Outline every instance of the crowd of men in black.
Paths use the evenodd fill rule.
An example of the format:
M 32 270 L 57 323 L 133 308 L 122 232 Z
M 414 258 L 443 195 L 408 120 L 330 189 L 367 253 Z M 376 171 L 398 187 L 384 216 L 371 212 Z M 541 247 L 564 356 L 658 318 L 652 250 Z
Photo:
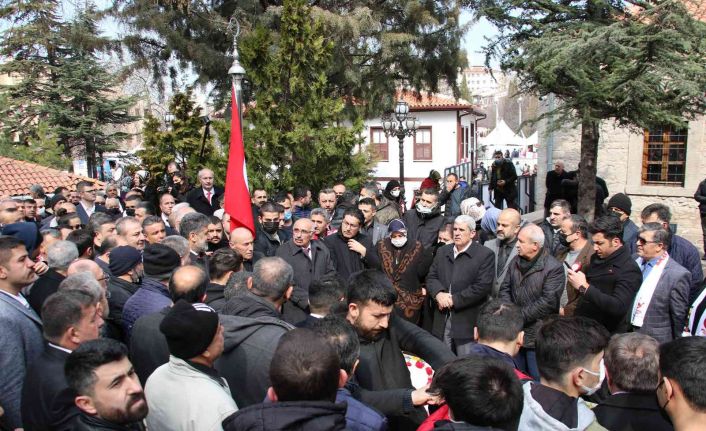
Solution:
M 229 215 L 223 211 L 223 191 L 208 168 L 199 172 L 197 187 L 185 187 L 186 178 L 170 163 L 164 185 L 151 192 L 140 176 L 125 190 L 113 182 L 100 191 L 93 182 L 79 182 L 75 191 L 59 188 L 50 197 L 34 185 L 26 199 L 0 198 L 0 426 L 10 430 L 369 430 L 706 430 L 706 305 L 700 256 L 693 244 L 670 231 L 670 208 L 656 203 L 641 209 L 639 227 L 631 221 L 632 203 L 624 193 L 611 196 L 602 215 L 589 224 L 563 198 L 551 201 L 546 219 L 537 224 L 523 219 L 517 209 L 486 206 L 453 174 L 422 189 L 408 208 L 399 182 L 364 184 L 355 194 L 341 182 L 319 191 L 315 202 L 307 186 L 269 196 L 265 189 L 252 189 L 251 204 L 257 232 L 241 227 L 230 231 Z M 422 358 L 435 371 L 426 385 L 413 386 L 408 354 Z

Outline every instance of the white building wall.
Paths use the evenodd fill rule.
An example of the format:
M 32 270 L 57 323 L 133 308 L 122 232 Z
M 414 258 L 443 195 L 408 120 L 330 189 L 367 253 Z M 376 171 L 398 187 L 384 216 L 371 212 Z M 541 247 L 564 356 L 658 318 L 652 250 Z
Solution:
M 406 137 L 404 141 L 404 169 L 406 194 L 407 202 L 411 202 L 414 190 L 419 188 L 422 180 L 427 177 L 432 169 L 437 169 L 443 176 L 443 170 L 448 167 L 457 164 L 458 139 L 457 132 L 457 111 L 416 111 L 411 114 L 417 118 L 418 127 L 431 127 L 432 139 L 432 160 L 414 160 L 413 137 Z M 373 171 L 373 176 L 379 179 L 384 188 L 389 179 L 399 177 L 399 140 L 395 137 L 389 137 L 388 142 L 388 161 L 378 161 Z M 370 144 L 370 127 L 381 127 L 381 118 L 375 118 L 365 122 L 365 145 Z M 461 118 L 461 123 L 466 126 L 470 125 L 474 118 L 471 114 Z

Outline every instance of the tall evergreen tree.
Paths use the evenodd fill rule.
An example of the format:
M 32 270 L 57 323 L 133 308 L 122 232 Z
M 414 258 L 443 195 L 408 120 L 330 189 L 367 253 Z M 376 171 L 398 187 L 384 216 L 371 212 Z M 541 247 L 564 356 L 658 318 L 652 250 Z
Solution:
M 128 110 L 135 103 L 133 98 L 122 96 L 117 93 L 118 83 L 116 76 L 109 74 L 96 57 L 97 50 L 107 42 L 99 36 L 93 16 L 93 10 L 89 8 L 81 13 L 73 22 L 66 26 L 64 38 L 69 49 L 66 56 L 56 71 L 56 80 L 55 85 L 47 89 L 47 95 L 51 103 L 46 103 L 43 109 L 58 138 L 58 142 L 73 156 L 85 157 L 89 176 L 94 177 L 97 173 L 97 164 L 103 153 L 116 150 L 117 143 L 127 138 L 128 134 L 120 130 L 119 126 L 135 121 L 136 117 L 129 114 Z
M 685 121 L 706 111 L 706 23 L 694 19 L 689 10 L 698 10 L 698 5 L 690 0 L 623 1 L 617 0 L 587 0 L 578 2 L 521 0 L 466 0 L 467 5 L 498 27 L 500 33 L 486 46 L 487 65 L 492 57 L 498 57 L 503 70 L 516 71 L 521 90 L 542 96 L 554 93 L 560 102 L 554 112 L 544 113 L 543 118 L 551 117 L 554 125 L 572 124 L 581 126 L 581 155 L 578 211 L 583 215 L 592 217 L 594 208 L 597 151 L 601 121 L 606 120 L 641 131 L 651 126 L 664 125 L 683 127 Z
M 327 73 L 333 62 L 334 43 L 325 37 L 322 20 L 314 18 L 305 0 L 287 0 L 284 5 L 278 26 L 279 34 L 277 38 L 265 27 L 257 27 L 241 46 L 242 60 L 250 81 L 255 100 L 246 110 L 244 134 L 248 167 L 248 177 L 252 185 L 272 190 L 289 190 L 295 185 L 307 184 L 315 191 L 336 181 L 346 179 L 361 181 L 368 176 L 367 166 L 370 159 L 365 152 L 353 152 L 362 145 L 362 123 L 356 122 L 351 129 L 344 124 L 344 103 L 340 97 L 330 97 L 332 84 L 328 80 Z
M 354 117 L 360 107 L 365 115 L 381 112 L 385 107 L 392 106 L 396 86 L 402 83 L 421 89 L 437 90 L 439 82 L 448 81 L 458 96 L 457 72 L 466 62 L 465 53 L 460 50 L 461 37 L 465 29 L 459 23 L 459 5 L 457 0 L 349 0 L 307 1 L 311 6 L 311 13 L 321 20 L 323 32 L 332 43 L 332 55 L 335 60 L 327 72 L 333 96 L 346 97 L 348 113 Z M 267 28 L 277 38 L 278 26 L 288 0 L 218 0 L 207 2 L 199 0 L 115 0 L 113 14 L 122 22 L 127 23 L 132 30 L 122 40 L 135 60 L 135 67 L 149 68 L 158 77 L 176 76 L 175 64 L 192 67 L 201 83 L 214 83 L 224 102 L 230 98 L 230 81 L 224 73 L 232 62 L 230 35 L 225 31 L 228 18 L 237 16 L 243 28 L 243 39 L 249 38 L 252 28 Z M 247 103 L 250 93 L 246 85 L 244 94 Z M 369 103 L 353 105 L 352 100 L 365 101 Z
M 44 103 L 48 101 L 48 92 L 51 87 L 55 86 L 58 78 L 57 70 L 67 52 L 61 37 L 64 25 L 57 15 L 58 0 L 33 0 L 4 2 L 0 3 L 0 22 L 5 29 L 0 36 L 0 56 L 7 60 L 0 65 L 0 74 L 8 74 L 16 83 L 3 87 L 2 91 L 7 97 L 7 103 L 0 107 L 3 130 L 24 144 L 37 138 L 37 123 L 46 119 L 46 113 L 42 110 Z

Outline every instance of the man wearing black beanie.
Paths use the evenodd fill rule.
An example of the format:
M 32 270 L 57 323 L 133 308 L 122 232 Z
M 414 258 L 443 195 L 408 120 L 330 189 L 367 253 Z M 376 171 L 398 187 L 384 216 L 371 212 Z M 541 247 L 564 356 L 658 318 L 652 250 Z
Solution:
M 636 224 L 630 220 L 631 209 L 632 205 L 630 198 L 626 195 L 622 193 L 617 193 L 610 198 L 607 205 L 609 215 L 613 215 L 619 218 L 622 224 L 623 230 L 622 239 L 625 246 L 630 252 L 631 256 L 637 252 L 637 248 L 636 242 L 639 230 Z
M 222 421 L 238 409 L 232 397 L 227 383 L 213 367 L 213 363 L 223 353 L 223 326 L 219 324 L 218 314 L 208 305 L 201 303 L 192 304 L 184 300 L 178 300 L 165 316 L 160 325 L 160 330 L 166 338 L 170 353 L 169 362 L 160 367 L 148 378 L 145 390 L 149 411 L 147 422 L 148 429 L 179 431 L 192 429 L 193 424 L 197 424 L 200 430 L 220 430 Z

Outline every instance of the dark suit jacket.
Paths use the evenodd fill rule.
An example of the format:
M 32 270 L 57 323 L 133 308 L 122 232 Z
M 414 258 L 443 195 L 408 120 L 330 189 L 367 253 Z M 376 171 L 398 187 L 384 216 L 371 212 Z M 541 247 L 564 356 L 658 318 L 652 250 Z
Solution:
M 88 224 L 89 217 L 84 208 L 83 209 L 83 205 L 79 202 L 80 203 L 76 205 L 77 213 L 81 221 L 81 223 L 85 225 Z M 102 205 L 95 205 L 95 208 L 94 213 L 97 212 L 106 212 L 106 208 Z
M 453 251 L 455 245 L 449 244 L 440 248 L 437 253 L 432 264 L 427 277 L 427 288 L 430 298 L 434 298 L 441 292 L 446 292 L 452 294 L 453 310 L 451 317 L 451 337 L 455 339 L 472 339 L 475 324 L 480 307 L 485 303 L 491 294 L 495 273 L 495 257 L 493 252 L 474 240 L 466 251 L 462 252 L 454 259 Z M 432 333 L 439 338 L 443 338 L 447 311 L 441 312 L 434 303 L 434 313 Z
M 304 253 L 303 250 L 290 240 L 278 248 L 276 256 L 280 257 L 292 266 L 294 273 L 294 289 L 290 301 L 303 310 L 308 309 L 308 292 L 310 283 L 326 275 L 334 274 L 336 270 L 329 251 L 327 247 L 321 241 L 315 240 L 310 243 L 312 257 L 311 261 Z
M 212 216 L 214 212 L 220 208 L 219 203 L 219 198 L 223 193 L 223 188 L 213 186 L 213 194 L 210 205 L 201 187 L 195 188 L 188 192 L 186 196 L 186 200 L 192 208 L 193 207 L 198 212 L 208 216 Z
M 46 273 L 41 276 L 33 285 L 29 293 L 26 298 L 33 310 L 39 315 L 41 314 L 41 309 L 47 298 L 58 290 L 58 285 L 66 278 L 54 270 L 50 268 Z
M 603 427 L 612 431 L 637 431 L 641 430 L 660 431 L 673 431 L 673 427 L 667 416 L 661 411 L 655 393 L 645 394 L 623 393 L 612 395 L 593 409 L 597 420 Z
M 51 346 L 47 345 L 43 353 L 29 369 L 24 382 L 22 397 L 22 419 L 25 431 L 72 430 L 71 421 L 80 413 L 74 403 L 74 394 L 69 388 L 64 375 L 64 366 L 68 353 Z

